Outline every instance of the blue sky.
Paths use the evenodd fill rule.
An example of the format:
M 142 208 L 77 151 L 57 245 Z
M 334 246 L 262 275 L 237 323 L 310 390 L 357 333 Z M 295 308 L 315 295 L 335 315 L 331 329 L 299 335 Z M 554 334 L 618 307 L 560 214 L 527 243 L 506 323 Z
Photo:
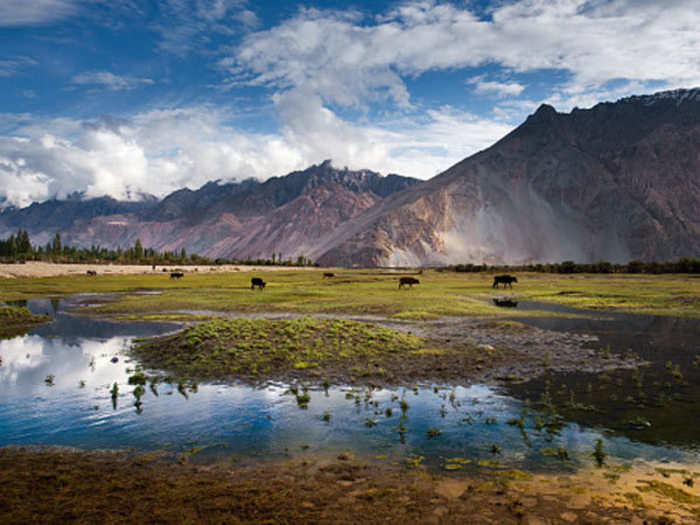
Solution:
M 695 0 L 486 0 L 442 2 L 426 0 L 399 2 L 341 1 L 291 2 L 225 0 L 1 0 L 0 11 L 0 197 L 6 204 L 23 205 L 79 191 L 89 196 L 109 195 L 136 199 L 141 191 L 161 196 L 182 186 L 196 188 L 209 180 L 265 179 L 332 158 L 335 165 L 399 173 L 427 179 L 499 139 L 546 101 L 562 112 L 629 95 L 700 85 L 700 11 Z

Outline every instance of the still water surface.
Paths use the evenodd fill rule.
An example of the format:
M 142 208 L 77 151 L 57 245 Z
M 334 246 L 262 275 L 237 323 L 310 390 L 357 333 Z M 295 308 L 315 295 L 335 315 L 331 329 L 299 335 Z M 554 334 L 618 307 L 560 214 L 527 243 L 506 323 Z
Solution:
M 76 298 L 65 300 L 31 300 L 26 304 L 32 311 L 53 314 L 56 320 L 21 337 L 0 341 L 0 444 L 42 444 L 94 448 L 184 451 L 198 449 L 193 459 L 207 462 L 225 456 L 281 458 L 312 452 L 334 453 L 345 451 L 400 460 L 412 455 L 424 456 L 426 463 L 439 466 L 456 457 L 499 462 L 503 465 L 531 469 L 557 469 L 589 459 L 596 440 L 602 438 L 607 453 L 615 457 L 697 461 L 700 436 L 694 432 L 681 444 L 651 443 L 620 432 L 611 432 L 599 424 L 581 425 L 571 420 L 565 423 L 559 434 L 551 435 L 534 427 L 535 410 L 530 410 L 522 431 L 507 420 L 519 417 L 530 393 L 526 384 L 513 394 L 483 385 L 432 388 L 356 389 L 341 387 L 310 391 L 311 400 L 307 408 L 300 408 L 285 385 L 269 385 L 263 388 L 225 384 L 173 385 L 162 383 L 154 390 L 147 388 L 139 411 L 127 380 L 134 366 L 125 353 L 134 337 L 162 334 L 179 328 L 172 323 L 112 322 L 74 315 L 67 310 L 75 304 Z M 605 345 L 608 336 L 622 352 L 630 338 L 617 340 L 628 326 L 631 335 L 645 331 L 645 326 L 618 319 L 621 324 L 612 326 L 601 320 L 533 319 L 539 326 L 600 334 Z M 698 321 L 676 320 L 689 335 L 673 341 L 679 352 L 698 339 Z M 573 460 L 564 463 L 542 451 L 564 447 Z M 120 386 L 115 407 L 109 390 L 115 382 Z M 660 351 L 658 345 L 637 347 L 646 354 Z M 428 437 L 430 428 L 440 430 L 439 436 Z M 402 415 L 401 399 L 409 405 Z

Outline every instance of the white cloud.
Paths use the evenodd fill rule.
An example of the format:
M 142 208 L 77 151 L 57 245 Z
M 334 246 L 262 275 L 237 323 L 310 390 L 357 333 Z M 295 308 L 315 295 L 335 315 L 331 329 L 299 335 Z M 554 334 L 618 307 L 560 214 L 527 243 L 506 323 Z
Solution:
M 665 83 L 665 87 L 700 85 L 700 41 L 697 37 L 700 15 L 696 0 L 674 0 L 672 4 L 626 0 L 521 0 L 501 4 L 492 9 L 488 19 L 482 19 L 467 8 L 430 1 L 418 1 L 402 5 L 384 16 L 370 21 L 332 11 L 302 10 L 294 17 L 273 28 L 249 35 L 235 53 L 219 62 L 237 82 L 268 86 L 281 90 L 299 88 L 319 94 L 325 103 L 347 106 L 360 106 L 374 99 L 390 100 L 399 105 L 410 105 L 404 78 L 428 71 L 475 67 L 489 63 L 498 65 L 510 72 L 528 72 L 546 69 L 562 70 L 571 74 L 565 88 L 584 93 L 616 79 L 644 82 L 656 81 Z M 507 88 L 513 94 L 519 88 L 513 85 Z
M 78 11 L 78 0 L 3 0 L 0 3 L 0 26 L 20 26 L 46 24 L 58 21 L 73 15 Z
M 102 85 L 111 90 L 129 90 L 146 85 L 150 85 L 154 83 L 153 79 L 122 76 L 116 75 L 110 72 L 103 71 L 81 73 L 74 76 L 71 80 L 72 84 L 85 85 Z
M 23 206 L 55 196 L 63 197 L 75 191 L 84 191 L 90 197 L 108 194 L 121 199 L 130 199 L 140 192 L 162 195 L 183 187 L 197 188 L 211 179 L 238 180 L 251 177 L 263 179 L 301 169 L 330 157 L 336 165 L 429 178 L 467 155 L 487 146 L 510 130 L 510 126 L 482 119 L 447 107 L 431 111 L 418 121 L 407 117 L 365 125 L 350 123 L 323 106 L 319 97 L 291 90 L 275 99 L 285 123 L 277 134 L 243 132 L 226 123 L 229 112 L 203 107 L 154 110 L 134 115 L 128 120 L 103 117 L 100 121 L 85 123 L 68 119 L 26 122 L 19 118 L 12 137 L 0 137 L 0 194 L 7 197 L 7 203 Z
M 487 94 L 492 94 L 500 97 L 513 96 L 518 97 L 526 87 L 516 82 L 508 82 L 488 81 L 477 78 L 468 80 L 468 83 L 474 84 L 476 93 Z

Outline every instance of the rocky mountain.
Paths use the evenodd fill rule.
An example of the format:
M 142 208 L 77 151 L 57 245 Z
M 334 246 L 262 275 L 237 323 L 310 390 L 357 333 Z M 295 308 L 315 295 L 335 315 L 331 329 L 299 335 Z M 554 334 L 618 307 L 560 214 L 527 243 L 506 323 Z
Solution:
M 544 104 L 520 126 L 491 147 L 464 160 L 429 181 L 335 168 L 328 162 L 266 181 L 248 180 L 236 183 L 210 182 L 197 190 L 181 189 L 162 199 L 148 198 L 139 202 L 119 202 L 109 198 L 53 200 L 21 209 L 7 209 L 0 213 L 0 238 L 21 227 L 28 230 L 34 243 L 44 243 L 58 230 L 66 243 L 82 246 L 126 247 L 139 238 L 144 246 L 162 250 L 184 249 L 211 257 L 244 258 L 270 257 L 273 252 L 289 257 L 304 255 L 328 266 L 425 265 L 452 263 L 518 263 L 574 260 L 578 262 L 646 260 L 667 260 L 682 256 L 700 256 L 700 88 L 631 97 L 564 114 Z
M 183 189 L 174 192 L 159 201 L 150 199 L 142 202 L 119 202 L 107 197 L 82 201 L 77 198 L 65 201 L 53 200 L 19 210 L 13 209 L 0 213 L 0 236 L 7 236 L 19 227 L 29 230 L 33 242 L 45 242 L 59 231 L 65 244 L 88 247 L 94 245 L 108 247 L 131 246 L 138 237 L 144 246 L 162 250 L 186 250 L 212 257 L 241 258 L 270 257 L 273 252 L 289 257 L 308 254 L 313 248 L 317 239 L 391 194 L 417 184 L 418 180 L 393 174 L 385 176 L 366 170 L 355 171 L 335 169 L 328 160 L 321 164 L 281 177 L 273 177 L 263 182 L 251 179 L 235 183 L 209 182 L 197 190 Z
M 140 201 L 118 201 L 108 196 L 90 199 L 85 199 L 79 194 L 74 194 L 63 200 L 53 199 L 39 203 L 34 203 L 24 208 L 17 208 L 11 207 L 0 210 L 0 238 L 5 238 L 20 228 L 27 230 L 31 235 L 32 244 L 44 244 L 54 236 L 56 232 L 61 233 L 72 230 L 80 230 L 91 220 L 96 217 L 120 214 L 133 214 L 142 212 L 156 205 L 158 201 L 153 195 L 142 195 Z
M 518 128 L 486 150 L 464 160 L 429 181 L 394 194 L 320 239 L 311 256 L 324 265 L 423 265 L 462 262 L 513 263 L 572 260 L 580 262 L 646 260 L 666 260 L 682 256 L 700 256 L 700 88 L 631 97 L 612 103 L 601 103 L 590 109 L 561 113 L 544 104 Z

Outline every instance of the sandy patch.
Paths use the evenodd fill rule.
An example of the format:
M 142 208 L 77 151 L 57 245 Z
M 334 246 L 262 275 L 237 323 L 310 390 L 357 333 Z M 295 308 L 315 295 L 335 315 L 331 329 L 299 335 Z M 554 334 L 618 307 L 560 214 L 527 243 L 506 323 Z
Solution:
M 175 265 L 171 266 L 163 265 L 157 265 L 155 270 L 149 265 L 128 265 L 110 264 L 106 265 L 94 264 L 67 264 L 40 262 L 31 261 L 24 264 L 0 264 L 0 278 L 49 277 L 67 275 L 85 275 L 88 270 L 95 271 L 99 275 L 106 274 L 110 275 L 129 274 L 163 274 L 163 268 L 170 270 L 177 268 L 186 273 L 219 273 L 280 271 L 291 270 L 314 270 L 314 267 L 279 266 L 256 266 L 222 265 L 218 266 L 202 265 L 191 266 Z

